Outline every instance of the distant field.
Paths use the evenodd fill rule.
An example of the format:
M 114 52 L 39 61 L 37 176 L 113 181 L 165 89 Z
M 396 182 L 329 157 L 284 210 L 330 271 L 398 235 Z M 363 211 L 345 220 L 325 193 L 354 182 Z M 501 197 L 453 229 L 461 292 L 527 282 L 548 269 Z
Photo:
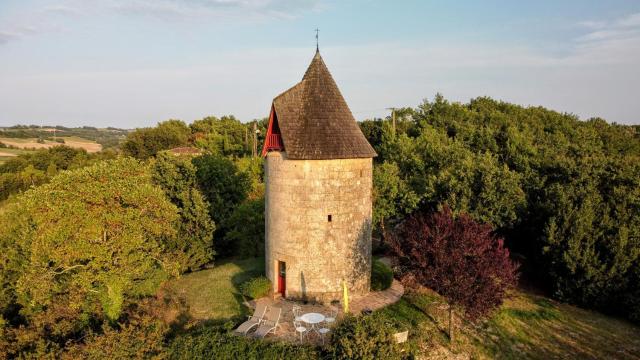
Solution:
M 63 144 L 57 142 L 45 140 L 45 143 L 38 143 L 36 138 L 8 138 L 0 138 L 0 142 L 1 142 L 7 145 L 17 147 L 23 149 L 44 149 L 56 146 L 63 145 Z M 82 148 L 91 153 L 101 151 L 103 146 L 91 140 L 81 138 L 79 137 L 71 136 L 69 137 L 59 137 L 65 141 L 64 145 L 71 147 L 76 148 Z M 0 149 L 3 151 L 8 149 Z
M 17 153 L 13 152 L 5 152 L 0 150 L 0 157 L 14 157 L 18 155 Z
M 0 148 L 0 164 L 1 164 L 14 157 L 15 157 L 20 154 L 29 151 L 27 150 L 18 149 Z
M 99 151 L 99 149 L 116 148 L 119 146 L 120 142 L 124 140 L 130 130 L 113 128 L 105 128 L 101 129 L 92 127 L 82 127 L 70 128 L 58 126 L 54 128 L 50 126 L 16 126 L 9 127 L 0 127 L 0 138 L 7 138 L 15 141 L 16 140 L 22 144 L 31 142 L 30 146 L 33 148 L 45 148 L 56 139 L 64 139 L 69 142 L 67 145 L 74 147 L 81 147 L 86 149 L 91 152 Z M 38 138 L 47 139 L 46 143 L 36 145 L 32 142 Z M 102 148 L 97 148 L 96 145 L 86 145 L 95 143 L 100 144 Z

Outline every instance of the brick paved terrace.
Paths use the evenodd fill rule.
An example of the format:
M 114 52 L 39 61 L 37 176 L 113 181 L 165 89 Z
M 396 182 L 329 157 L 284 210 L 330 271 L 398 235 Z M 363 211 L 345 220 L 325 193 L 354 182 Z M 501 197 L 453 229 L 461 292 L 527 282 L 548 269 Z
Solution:
M 266 303 L 267 306 L 281 308 L 282 312 L 280 320 L 280 325 L 275 334 L 268 334 L 267 339 L 280 340 L 296 343 L 300 342 L 299 334 L 295 331 L 293 323 L 294 316 L 292 310 L 294 305 L 300 306 L 302 314 L 311 312 L 320 313 L 326 316 L 333 311 L 337 311 L 338 315 L 336 324 L 344 316 L 341 303 L 331 304 L 307 303 L 280 298 L 274 299 L 266 297 L 257 300 L 248 302 L 249 308 L 255 308 L 257 303 Z M 383 291 L 371 292 L 365 295 L 354 296 L 349 298 L 349 309 L 351 314 L 359 315 L 366 310 L 377 310 L 397 302 L 401 298 L 404 293 L 404 288 L 400 282 L 394 279 L 393 283 L 389 289 Z M 309 332 L 303 342 L 321 346 L 322 342 L 321 337 L 315 332 Z

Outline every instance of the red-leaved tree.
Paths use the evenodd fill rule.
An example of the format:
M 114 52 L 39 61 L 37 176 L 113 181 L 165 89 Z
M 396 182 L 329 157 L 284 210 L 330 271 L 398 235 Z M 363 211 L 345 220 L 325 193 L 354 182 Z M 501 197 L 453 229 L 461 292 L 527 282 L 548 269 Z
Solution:
M 491 225 L 477 223 L 465 214 L 455 217 L 446 205 L 442 210 L 432 214 L 416 213 L 403 222 L 389 239 L 392 251 L 398 258 L 402 271 L 414 278 L 417 283 L 432 289 L 447 299 L 449 306 L 449 336 L 453 342 L 453 307 L 461 308 L 465 317 L 472 321 L 487 314 L 492 310 L 501 305 L 508 289 L 514 286 L 517 280 L 517 266 L 509 257 L 509 251 L 503 245 L 503 240 L 493 235 Z

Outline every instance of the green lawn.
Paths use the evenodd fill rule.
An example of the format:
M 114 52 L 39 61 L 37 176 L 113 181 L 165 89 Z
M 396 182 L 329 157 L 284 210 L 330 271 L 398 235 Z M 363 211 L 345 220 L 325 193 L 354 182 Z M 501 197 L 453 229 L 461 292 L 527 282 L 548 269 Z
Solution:
M 258 259 L 230 260 L 219 263 L 214 268 L 199 271 L 184 275 L 168 283 L 165 287 L 170 294 L 184 301 L 192 318 L 199 320 L 209 319 L 216 320 L 225 320 L 247 313 L 243 304 L 244 299 L 239 292 L 239 285 L 250 278 L 264 274 L 264 259 Z
M 415 349 L 419 349 L 430 358 L 465 357 L 484 359 L 553 359 L 557 358 L 584 359 L 640 359 L 640 328 L 625 321 L 550 300 L 544 297 L 517 291 L 489 320 L 479 325 L 464 324 L 457 332 L 457 339 L 452 347 L 447 336 L 447 307 L 437 295 L 431 293 L 411 294 L 405 295 L 401 301 L 381 311 L 381 315 L 394 319 L 399 329 L 409 329 L 412 337 L 409 345 Z

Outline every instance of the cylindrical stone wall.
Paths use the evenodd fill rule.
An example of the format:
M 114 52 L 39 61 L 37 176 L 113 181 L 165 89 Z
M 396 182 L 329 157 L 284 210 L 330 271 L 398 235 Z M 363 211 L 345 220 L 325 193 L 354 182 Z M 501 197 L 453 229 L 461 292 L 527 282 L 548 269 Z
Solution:
M 286 297 L 312 300 L 324 302 L 340 299 L 342 295 L 342 280 L 346 281 L 350 294 L 367 293 L 370 287 L 371 259 L 372 177 L 372 159 L 288 160 L 285 152 L 269 152 L 266 157 L 265 166 L 266 197 L 265 212 L 266 273 L 274 287 L 274 292 L 278 292 L 278 262 L 286 263 Z

